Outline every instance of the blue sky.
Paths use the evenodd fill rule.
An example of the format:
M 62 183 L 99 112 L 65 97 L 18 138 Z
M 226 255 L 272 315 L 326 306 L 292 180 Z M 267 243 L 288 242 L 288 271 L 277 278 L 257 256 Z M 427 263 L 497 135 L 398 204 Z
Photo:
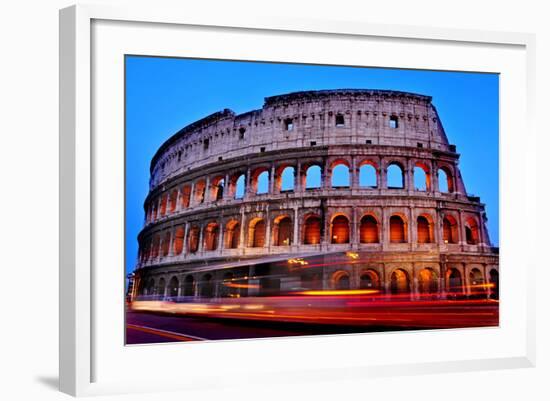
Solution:
M 184 126 L 211 113 L 227 108 L 239 113 L 261 108 L 265 97 L 294 91 L 347 88 L 386 89 L 412 92 L 432 96 L 450 142 L 457 146 L 457 152 L 461 154 L 459 165 L 468 193 L 480 196 L 487 208 L 489 233 L 493 244 L 498 245 L 498 162 L 498 116 L 499 80 L 496 74 L 471 73 L 306 65 L 126 56 L 126 271 L 131 272 L 135 265 L 138 247 L 137 236 L 143 225 L 144 217 L 143 202 L 148 192 L 149 168 L 152 157 L 163 142 Z

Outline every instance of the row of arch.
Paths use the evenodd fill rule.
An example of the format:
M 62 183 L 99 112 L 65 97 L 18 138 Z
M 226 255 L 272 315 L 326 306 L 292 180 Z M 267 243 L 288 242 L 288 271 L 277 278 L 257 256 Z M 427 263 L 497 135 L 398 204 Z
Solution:
M 382 293 L 393 294 L 410 294 L 414 292 L 420 295 L 427 294 L 440 294 L 444 292 L 451 295 L 456 294 L 467 294 L 472 297 L 480 296 L 498 299 L 499 295 L 499 271 L 495 268 L 490 268 L 487 281 L 479 268 L 472 268 L 465 278 L 459 269 L 453 267 L 446 270 L 444 279 L 442 284 L 436 269 L 427 267 L 418 271 L 414 280 L 406 269 L 398 268 L 392 270 L 386 283 L 375 269 L 364 269 L 359 273 L 358 282 L 353 285 L 350 272 L 343 270 L 337 270 L 331 274 L 328 282 L 324 284 L 320 273 L 300 277 L 300 289 L 332 289 L 339 290 L 362 289 L 378 290 Z M 203 298 L 246 296 L 246 285 L 242 285 L 244 280 L 231 272 L 225 272 L 221 280 L 216 280 L 213 273 L 209 272 L 198 276 L 189 274 L 181 281 L 177 276 L 172 276 L 168 283 L 163 277 L 156 281 L 151 277 L 141 282 L 137 295 L 155 295 L 165 297 L 205 297 Z
M 391 160 L 381 168 L 381 163 L 371 159 L 363 159 L 355 170 L 351 163 L 346 157 L 333 160 L 324 171 L 321 162 L 313 162 L 295 165 L 288 163 L 282 163 L 277 166 L 261 166 L 245 171 L 202 178 L 164 193 L 150 202 L 146 210 L 146 222 L 150 223 L 158 219 L 193 206 L 211 202 L 234 199 L 239 200 L 249 196 L 278 193 L 293 192 L 323 188 L 331 188 L 338 189 L 349 188 L 413 189 L 417 191 L 430 192 L 435 190 L 445 193 L 455 193 L 455 180 L 454 171 L 451 166 L 445 165 L 437 166 L 437 176 L 432 175 L 430 163 L 418 161 L 414 163 L 410 177 L 403 161 Z M 435 179 L 438 183 L 437 188 L 432 185 Z M 357 174 L 352 173 L 356 170 Z
M 349 218 L 345 213 L 337 212 L 329 219 L 328 236 L 324 236 L 324 222 L 319 214 L 309 213 L 304 216 L 299 227 L 295 227 L 292 216 L 288 214 L 279 214 L 268 223 L 264 217 L 257 216 L 250 218 L 243 231 L 242 222 L 235 218 L 229 219 L 223 227 L 217 220 L 208 221 L 202 228 L 197 224 L 189 223 L 178 227 L 174 230 L 155 235 L 144 242 L 140 248 L 139 258 L 141 262 L 184 253 L 191 254 L 201 251 L 215 251 L 223 249 L 252 248 L 260 248 L 266 246 L 317 245 L 324 241 L 333 244 L 348 244 L 352 242 L 352 225 Z M 403 214 L 395 213 L 390 215 L 386 223 L 389 231 L 387 239 L 391 243 L 406 243 L 414 241 L 419 244 L 428 244 L 436 242 L 434 218 L 429 214 L 421 214 L 416 217 L 414 226 L 416 230 L 415 238 L 409 238 L 409 222 Z M 438 237 L 439 241 L 448 244 L 458 244 L 461 236 L 466 235 L 463 240 L 466 244 L 473 245 L 480 243 L 481 237 L 477 219 L 472 216 L 466 217 L 464 225 L 464 234 L 460 234 L 458 220 L 452 215 L 443 215 L 441 231 Z M 384 233 L 380 218 L 373 213 L 367 213 L 359 219 L 356 235 L 356 242 L 363 244 L 377 244 L 384 241 Z

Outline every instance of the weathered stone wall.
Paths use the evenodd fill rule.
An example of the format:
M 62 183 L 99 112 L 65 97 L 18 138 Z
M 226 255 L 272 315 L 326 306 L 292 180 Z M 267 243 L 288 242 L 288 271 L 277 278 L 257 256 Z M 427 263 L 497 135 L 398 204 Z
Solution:
M 478 269 L 487 283 L 489 271 L 498 269 L 498 255 L 488 238 L 484 206 L 477 197 L 468 196 L 458 168 L 459 155 L 449 143 L 430 97 L 390 91 L 336 90 L 331 91 L 301 92 L 267 98 L 262 109 L 237 116 L 229 110 L 214 114 L 183 129 L 162 145 L 152 161 L 150 191 L 144 204 L 146 218 L 144 228 L 139 236 L 140 247 L 137 270 L 141 276 L 158 279 L 167 275 L 193 277 L 197 283 L 203 274 L 214 275 L 216 264 L 226 266 L 240 260 L 247 263 L 259 258 L 283 258 L 351 250 L 360 254 L 362 259 L 377 260 L 373 267 L 383 285 L 389 285 L 388 275 L 397 268 L 409 274 L 414 283 L 419 268 L 428 266 L 437 274 L 440 292 L 446 288 L 446 273 L 454 268 L 466 283 L 471 275 L 471 269 Z M 333 169 L 344 165 L 349 174 L 349 186 L 335 187 L 332 181 Z M 359 179 L 362 166 L 372 166 L 376 177 L 376 186 L 362 186 Z M 388 167 L 398 166 L 402 174 L 402 188 L 388 187 Z M 319 187 L 307 188 L 306 183 L 313 166 L 320 166 L 321 182 Z M 308 243 L 305 227 L 311 217 L 319 220 L 319 232 L 309 231 L 319 242 Z M 281 177 L 286 168 L 292 168 L 294 179 L 292 190 L 283 190 Z M 424 172 L 426 188 L 419 190 L 414 186 L 415 166 Z M 395 241 L 391 220 L 400 219 L 403 229 L 403 239 Z M 268 176 L 267 193 L 257 193 L 260 173 Z M 441 169 L 446 173 L 448 190 L 440 189 L 438 173 Z M 346 268 L 351 281 L 355 284 L 362 268 Z M 239 198 L 236 193 L 237 181 L 242 175 L 245 183 L 244 195 Z M 364 241 L 360 233 L 367 229 L 378 238 L 375 242 Z M 324 273 L 323 286 L 330 289 L 334 272 Z M 342 244 L 336 239 L 338 230 L 347 230 L 348 239 Z M 376 221 L 375 228 L 367 228 L 367 215 Z M 282 244 L 279 230 L 288 233 Z M 209 267 L 207 273 L 200 270 L 206 263 Z

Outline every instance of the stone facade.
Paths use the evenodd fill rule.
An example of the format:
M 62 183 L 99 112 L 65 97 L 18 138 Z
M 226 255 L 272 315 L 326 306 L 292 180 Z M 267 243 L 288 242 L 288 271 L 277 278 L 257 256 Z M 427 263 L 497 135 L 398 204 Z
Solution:
M 404 92 L 351 89 L 299 92 L 265 98 L 264 108 L 238 115 L 227 109 L 204 118 L 182 129 L 160 147 L 151 163 L 150 191 L 144 203 L 145 223 L 138 239 L 140 244 L 135 276 L 134 295 L 219 297 L 229 295 L 222 284 L 228 280 L 250 283 L 262 294 L 262 287 L 274 285 L 261 281 L 260 264 L 299 261 L 324 254 L 322 266 L 313 274 L 282 272 L 275 286 L 283 291 L 301 288 L 362 288 L 374 286 L 384 292 L 408 292 L 414 297 L 426 292 L 446 296 L 451 292 L 498 297 L 498 249 L 492 248 L 486 227 L 485 209 L 479 198 L 467 194 L 458 166 L 459 157 L 454 145 L 450 144 L 430 97 Z M 347 264 L 331 257 L 338 253 L 348 255 L 357 262 Z M 397 185 L 389 182 L 390 169 L 399 179 Z M 255 291 L 239 291 L 238 295 L 254 295 Z M 344 183 L 333 180 L 337 170 Z

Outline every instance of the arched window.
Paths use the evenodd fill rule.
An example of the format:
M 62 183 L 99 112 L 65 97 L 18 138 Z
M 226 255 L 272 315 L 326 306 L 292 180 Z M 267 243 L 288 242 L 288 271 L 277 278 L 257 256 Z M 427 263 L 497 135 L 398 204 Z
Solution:
M 360 166 L 359 173 L 359 183 L 360 187 L 372 188 L 376 188 L 378 184 L 377 183 L 377 174 L 376 169 L 372 164 L 366 163 Z
M 236 180 L 235 183 L 235 199 L 240 199 L 244 198 L 245 190 L 245 174 L 241 174 Z
M 321 186 L 321 167 L 317 165 L 311 165 L 306 171 L 306 189 L 320 188 Z
M 400 189 L 404 188 L 404 178 L 403 171 L 402 167 L 398 164 L 394 162 L 389 165 L 387 169 L 387 185 L 389 189 Z
M 402 243 L 406 242 L 406 235 L 405 224 L 403 220 L 400 216 L 395 215 L 390 217 L 390 243 Z
M 430 191 L 430 180 L 429 169 L 425 165 L 421 163 L 417 163 L 414 168 L 413 172 L 414 180 L 414 184 L 415 190 L 420 191 Z
M 256 194 L 264 194 L 268 193 L 269 189 L 269 175 L 268 171 L 262 171 L 257 177 L 255 185 L 256 185 Z
M 168 195 L 166 194 L 164 195 L 163 195 L 161 199 L 160 210 L 160 216 L 165 216 L 167 207 Z
M 191 275 L 187 275 L 184 281 L 184 291 L 183 295 L 186 296 L 193 296 L 194 294 L 194 280 L 192 276 Z
M 183 187 L 181 192 L 180 199 L 182 209 L 188 208 L 189 207 L 191 191 L 191 186 L 187 185 Z
M 192 253 L 196 253 L 198 251 L 199 239 L 199 227 L 193 226 L 189 231 L 188 248 L 188 252 Z
M 251 222 L 250 226 L 249 237 L 249 246 L 254 247 L 263 247 L 265 244 L 265 237 L 266 225 L 264 219 L 256 219 Z
M 172 277 L 169 283 L 168 288 L 168 296 L 172 297 L 176 297 L 178 296 L 179 288 L 179 281 L 176 277 Z
M 239 247 L 240 237 L 240 225 L 237 220 L 233 220 L 228 222 L 226 226 L 225 241 L 225 247 L 228 249 L 235 249 Z
M 216 222 L 211 222 L 205 227 L 204 232 L 204 249 L 207 251 L 212 251 L 216 250 L 218 246 L 219 232 L 219 226 Z
M 429 243 L 433 242 L 432 228 L 430 223 L 425 216 L 418 216 L 417 221 L 417 243 Z
M 454 192 L 453 179 L 453 178 L 449 170 L 445 168 L 439 168 L 438 171 L 438 175 L 439 191 L 443 193 L 450 193 Z
M 342 163 L 340 163 L 335 165 L 332 169 L 332 188 L 349 187 L 350 185 L 350 180 L 349 167 Z
M 170 244 L 171 236 L 170 232 L 166 232 L 163 238 L 162 247 L 162 256 L 164 257 L 168 256 L 170 248 Z
M 379 289 L 379 277 L 377 273 L 373 270 L 368 270 L 366 271 L 361 273 L 360 278 L 360 289 Z
M 279 219 L 275 219 L 274 224 L 274 246 L 286 246 L 291 245 L 292 239 L 292 232 L 293 230 L 292 221 L 289 216 L 285 216 Z
M 486 293 L 485 286 L 484 287 L 485 282 L 483 278 L 483 274 L 481 272 L 478 268 L 474 268 L 470 271 L 469 278 L 470 292 L 470 296 L 478 298 L 481 297 L 485 297 Z
M 410 280 L 407 272 L 401 269 L 397 269 L 392 272 L 390 279 L 390 292 L 393 294 L 403 294 L 410 293 Z
M 436 273 L 430 268 L 423 268 L 418 274 L 418 289 L 421 294 L 433 294 L 438 292 L 438 279 Z
M 177 203 L 177 199 L 178 193 L 177 189 L 175 189 L 171 192 L 170 197 L 170 213 L 174 213 L 176 209 Z
M 161 278 L 158 283 L 156 291 L 156 295 L 164 296 L 165 295 L 166 283 L 164 278 Z
M 148 282 L 146 289 L 146 295 L 153 295 L 155 291 L 156 287 L 155 286 L 155 280 L 151 278 Z
M 360 243 L 379 243 L 378 228 L 378 224 L 375 218 L 371 215 L 366 215 L 361 219 L 360 224 Z
M 305 219 L 304 236 L 304 244 L 319 244 L 321 237 L 321 219 L 317 216 L 310 216 Z
M 466 240 L 467 244 L 471 245 L 475 245 L 479 243 L 479 229 L 477 223 L 477 222 L 474 218 L 470 218 L 466 220 L 465 226 Z
M 332 235 L 331 242 L 334 244 L 338 244 L 349 243 L 349 221 L 347 217 L 342 215 L 337 215 L 332 221 Z
M 338 290 L 349 290 L 350 288 L 350 281 L 349 274 L 343 271 L 339 271 L 333 274 L 333 284 L 335 289 Z
M 179 255 L 181 254 L 183 250 L 184 232 L 184 228 L 182 227 L 178 227 L 175 232 L 174 243 L 174 248 L 173 250 L 175 255 Z
M 153 240 L 152 247 L 152 254 L 151 256 L 153 259 L 158 257 L 159 253 L 160 241 L 160 237 L 156 236 Z
M 216 201 L 222 200 L 223 198 L 225 186 L 225 180 L 223 176 L 219 176 L 214 178 L 211 182 L 211 190 L 210 199 Z
M 285 191 L 293 191 L 294 189 L 294 183 L 295 171 L 294 167 L 290 166 L 286 166 L 283 170 L 281 174 L 281 181 L 280 190 L 284 192 Z
M 458 226 L 456 220 L 451 216 L 445 216 L 443 222 L 443 239 L 444 243 L 449 243 L 454 244 L 458 243 L 458 229 L 457 231 Z
M 459 293 L 463 292 L 463 287 L 461 275 L 459 270 L 455 268 L 451 268 L 447 273 L 448 277 L 448 291 L 452 293 Z
M 206 181 L 204 180 L 199 180 L 195 185 L 195 193 L 194 197 L 195 201 L 195 204 L 201 204 L 205 201 Z

